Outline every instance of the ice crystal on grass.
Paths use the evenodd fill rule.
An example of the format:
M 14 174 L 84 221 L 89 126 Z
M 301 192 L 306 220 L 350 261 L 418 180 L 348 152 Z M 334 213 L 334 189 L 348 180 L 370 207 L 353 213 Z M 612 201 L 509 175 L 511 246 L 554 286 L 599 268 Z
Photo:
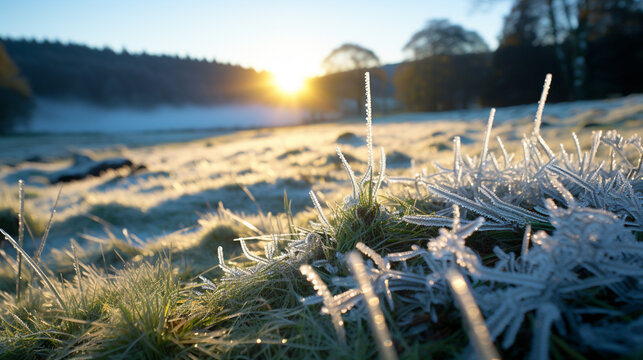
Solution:
M 397 360 L 397 355 L 393 347 L 393 342 L 390 335 L 383 312 L 380 307 L 380 298 L 376 296 L 372 286 L 370 277 L 360 256 L 357 253 L 353 252 L 348 255 L 348 261 L 355 279 L 358 283 L 362 294 L 366 303 L 369 315 L 369 323 L 374 334 L 381 358 L 387 360 Z
M 218 256 L 219 266 L 228 277 L 232 278 L 246 276 L 259 273 L 271 273 L 278 272 L 279 268 L 274 268 L 276 264 L 282 263 L 286 266 L 293 266 L 302 262 L 308 258 L 319 241 L 319 237 L 315 232 L 309 233 L 274 235 L 238 239 L 241 245 L 242 252 L 247 259 L 255 263 L 254 265 L 246 267 L 231 266 L 226 265 L 222 247 L 218 246 Z M 266 241 L 272 241 L 264 247 L 264 257 L 256 254 L 249 249 L 246 240 L 250 239 Z M 281 242 L 287 243 L 280 250 L 278 247 Z M 280 238 L 281 236 L 289 237 L 287 239 Z M 299 238 L 293 240 L 292 237 Z
M 337 299 L 334 298 L 330 292 L 327 286 L 315 271 L 310 265 L 302 265 L 300 268 L 302 275 L 306 276 L 308 281 L 311 282 L 318 295 L 323 299 L 324 306 L 323 312 L 330 314 L 340 343 L 345 343 L 345 332 L 343 326 L 343 322 L 339 308 L 337 303 Z
M 614 131 L 594 132 L 590 151 L 583 152 L 574 133 L 575 155 L 568 153 L 562 145 L 557 155 L 541 136 L 540 128 L 545 102 L 552 79 L 547 75 L 531 134 L 522 140 L 523 158 L 508 152 L 501 140 L 497 138 L 501 153 L 498 157 L 488 149 L 495 110 L 491 111 L 480 157 L 462 157 L 459 136 L 454 139 L 454 168 L 439 167 L 438 174 L 427 175 L 424 171 L 413 178 L 393 178 L 388 181 L 425 187 L 434 198 L 452 206 L 450 211 L 443 208 L 430 215 L 406 214 L 400 220 L 417 225 L 440 228 L 438 236 L 428 240 L 425 246 L 412 245 L 408 251 L 381 254 L 359 241 L 355 247 L 370 259 L 364 266 L 359 284 L 349 277 L 333 279 L 329 291 L 339 292 L 331 298 L 342 314 L 368 300 L 363 286 L 366 281 L 374 293 L 386 300 L 389 309 L 396 312 L 399 326 L 409 326 L 419 313 L 428 313 L 433 321 L 437 321 L 436 307 L 453 301 L 448 284 L 455 290 L 454 282 L 472 280 L 465 295 L 457 294 L 463 316 L 476 330 L 471 333 L 479 357 L 497 357 L 490 340 L 484 340 L 484 333 L 492 340 L 501 339 L 502 349 L 513 346 L 520 330 L 527 325 L 526 316 L 534 316 L 531 346 L 532 357 L 539 359 L 548 359 L 551 333 L 555 333 L 583 347 L 623 354 L 632 351 L 640 336 L 634 331 L 600 339 L 601 334 L 620 325 L 632 329 L 640 328 L 641 318 L 622 324 L 623 312 L 591 304 L 602 304 L 591 300 L 598 293 L 614 301 L 627 304 L 629 313 L 643 304 L 643 246 L 632 233 L 643 229 L 643 181 L 641 177 L 642 147 L 638 135 L 625 139 Z M 467 245 L 467 238 L 477 231 L 514 232 L 525 231 L 518 254 L 493 246 L 493 261 L 485 266 L 478 252 Z M 365 188 L 356 180 L 349 165 L 343 161 L 354 189 L 345 206 L 354 206 Z M 466 311 L 480 308 L 485 323 Z M 549 230 L 532 233 L 532 227 Z M 311 296 L 306 303 L 322 301 Z M 351 258 L 351 267 L 357 262 L 354 253 Z M 468 297 L 468 305 L 464 304 L 461 296 Z
M 478 216 L 482 216 L 492 224 L 480 230 L 507 228 L 524 229 L 528 224 L 549 223 L 544 214 L 545 198 L 552 198 L 556 201 L 565 202 L 554 181 L 558 181 L 581 203 L 590 207 L 609 211 L 624 219 L 627 227 L 640 231 L 643 222 L 641 166 L 643 154 L 640 137 L 635 136 L 625 139 L 615 131 L 609 131 L 604 134 L 600 131 L 594 133 L 591 148 L 586 152 L 582 151 L 577 137 L 573 135 L 576 146 L 575 156 L 560 146 L 560 153 L 556 154 L 541 136 L 540 127 L 544 105 L 551 80 L 549 75 L 545 83 L 535 119 L 532 133 L 523 139 L 523 160 L 508 152 L 498 137 L 503 162 L 497 162 L 498 156 L 488 150 L 494 111 L 490 114 L 481 155 L 464 162 L 461 152 L 459 138 L 454 139 L 454 168 L 439 167 L 439 172 L 428 176 L 421 174 L 414 178 L 392 178 L 391 182 L 407 183 L 426 188 L 434 197 L 447 203 L 456 204 Z M 435 216 L 407 217 L 411 223 L 443 221 Z
M 489 360 L 494 359 L 500 359 L 499 355 L 493 344 L 488 330 L 485 324 L 479 309 L 471 292 L 470 287 L 463 276 L 457 270 L 451 269 L 445 273 L 457 303 L 466 320 L 470 336 L 479 359 Z
M 477 281 L 471 292 L 487 318 L 486 324 L 493 339 L 504 333 L 503 348 L 511 347 L 527 313 L 535 312 L 537 327 L 533 351 L 540 359 L 548 353 L 548 341 L 552 326 L 579 334 L 580 328 L 587 332 L 587 325 L 578 314 L 586 310 L 581 301 L 585 290 L 603 287 L 622 299 L 639 303 L 643 302 L 640 286 L 635 280 L 643 275 L 643 247 L 617 216 L 604 210 L 580 207 L 574 203 L 567 209 L 559 208 L 549 199 L 547 209 L 555 231 L 550 235 L 542 230 L 533 235 L 533 243 L 528 252 L 524 246 L 520 256 L 495 249 L 498 260 L 493 267 L 483 265 L 475 252 L 465 244 L 465 240 L 485 221 L 482 217 L 461 227 L 458 205 L 454 206 L 451 229 L 441 228 L 439 236 L 428 241 L 425 249 L 415 246 L 409 251 L 381 256 L 360 242 L 357 248 L 374 261 L 366 270 L 370 275 L 374 291 L 387 299 L 390 308 L 396 299 L 401 312 L 412 308 L 432 313 L 431 304 L 443 304 L 451 301 L 445 285 L 445 277 L 450 268 L 456 267 L 467 276 Z M 359 294 L 360 288 L 352 288 L 335 297 L 352 299 L 350 308 L 354 306 L 355 297 L 348 294 Z M 404 263 L 418 256 L 424 260 L 423 266 L 410 266 Z M 336 284 L 350 285 L 350 281 L 335 281 Z M 395 299 L 391 293 L 403 292 Z
M 416 325 L 417 317 L 427 314 L 433 323 L 438 322 L 438 310 L 456 300 L 468 325 L 475 350 L 482 358 L 498 358 L 491 341 L 498 340 L 503 350 L 513 347 L 520 330 L 532 323 L 531 351 L 534 358 L 548 359 L 551 333 L 555 333 L 581 346 L 624 354 L 639 338 L 634 334 L 623 334 L 621 339 L 606 339 L 604 344 L 588 343 L 621 321 L 623 313 L 587 302 L 599 291 L 612 300 L 636 307 L 643 304 L 643 264 L 643 246 L 635 237 L 632 231 L 640 231 L 643 217 L 640 137 L 623 138 L 614 131 L 594 133 L 590 150 L 583 153 L 574 134 L 575 156 L 561 146 L 559 154 L 554 153 L 541 135 L 540 127 L 544 104 L 551 79 L 547 76 L 531 135 L 522 140 L 523 159 L 508 151 L 498 137 L 501 155 L 488 150 L 495 110 L 490 113 L 481 155 L 477 157 L 462 156 L 459 138 L 454 138 L 454 164 L 452 169 L 442 167 L 435 175 L 419 174 L 414 178 L 397 178 L 388 180 L 425 187 L 433 197 L 449 205 L 428 216 L 405 212 L 397 221 L 438 228 L 438 235 L 405 251 L 381 253 L 358 240 L 354 247 L 369 259 L 365 263 L 358 254 L 332 250 L 347 213 L 363 216 L 369 211 L 359 207 L 377 207 L 376 196 L 385 177 L 385 159 L 383 149 L 378 179 L 373 176 L 372 137 L 370 106 L 367 115 L 369 162 L 364 174 L 359 180 L 338 147 L 337 152 L 353 189 L 334 219 L 327 218 L 314 192 L 309 192 L 319 221 L 310 232 L 238 239 L 243 253 L 254 265 L 243 267 L 228 266 L 219 247 L 219 265 L 229 279 L 279 271 L 283 266 L 297 266 L 317 292 L 300 300 L 307 305 L 322 303 L 322 313 L 329 314 L 340 342 L 346 342 L 345 320 L 368 317 L 382 357 L 394 358 L 392 339 L 380 307 L 383 302 L 395 315 L 397 326 L 404 328 Z M 478 231 L 497 233 L 525 232 L 517 254 L 494 243 L 484 263 L 480 253 L 468 244 L 468 238 Z M 248 248 L 247 240 L 269 241 L 262 256 Z M 315 247 L 324 247 L 327 258 L 312 258 Z M 354 276 L 337 276 L 346 273 L 340 269 L 345 259 Z M 216 285 L 203 277 L 203 288 L 216 291 Z M 315 269 L 333 276 L 327 285 Z M 637 320 L 623 326 L 637 327 Z M 607 145 L 609 151 L 602 151 L 601 144 Z M 535 321 L 525 321 L 531 315 Z

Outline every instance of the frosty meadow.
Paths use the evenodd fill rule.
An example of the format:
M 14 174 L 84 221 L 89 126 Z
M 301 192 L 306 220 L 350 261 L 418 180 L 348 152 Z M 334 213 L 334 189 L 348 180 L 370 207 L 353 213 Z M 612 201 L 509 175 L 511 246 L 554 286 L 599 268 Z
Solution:
M 643 339 L 643 182 L 641 137 L 599 127 L 587 141 L 571 132 L 566 146 L 553 147 L 546 134 L 568 129 L 542 120 L 551 77 L 547 76 L 535 117 L 520 139 L 491 139 L 495 110 L 491 110 L 478 155 L 465 155 L 463 136 L 454 136 L 450 158 L 442 157 L 434 172 L 396 167 L 401 152 L 375 154 L 369 79 L 366 73 L 366 169 L 358 176 L 354 169 L 362 168 L 360 142 L 350 142 L 336 148 L 335 164 L 324 153 L 329 174 L 306 173 L 306 184 L 341 184 L 310 190 L 312 208 L 293 213 L 290 199 L 284 195 L 284 214 L 263 213 L 260 187 L 244 191 L 257 197 L 257 215 L 237 213 L 220 205 L 216 212 L 201 216 L 197 228 L 144 242 L 124 229 L 121 235 L 87 236 L 82 246 L 72 239 L 69 247 L 43 256 L 52 222 L 44 223 L 41 242 L 28 252 L 24 240 L 30 220 L 23 212 L 29 205 L 29 189 L 19 185 L 19 226 L 17 238 L 2 229 L 3 236 L 17 250 L 15 258 L 2 250 L 1 283 L 0 358 L 375 358 L 495 358 L 576 359 L 612 356 L 641 357 Z M 128 174 L 107 173 L 110 183 L 89 179 L 86 185 L 69 185 L 85 191 L 127 180 Z M 272 161 L 262 167 L 279 179 L 288 170 Z M 343 198 L 341 180 L 333 175 L 341 166 L 352 191 Z M 140 184 L 161 186 L 161 179 L 149 178 Z M 283 157 L 300 156 L 289 164 L 294 165 L 306 155 L 294 152 Z M 411 157 L 417 162 L 431 154 L 417 152 Z M 208 187 L 195 181 L 182 187 Z M 127 187 L 118 190 L 121 197 L 128 197 Z M 409 131 L 395 140 L 414 137 Z M 634 122 L 634 130 L 640 130 L 640 120 Z M 296 192 L 308 192 L 298 184 Z

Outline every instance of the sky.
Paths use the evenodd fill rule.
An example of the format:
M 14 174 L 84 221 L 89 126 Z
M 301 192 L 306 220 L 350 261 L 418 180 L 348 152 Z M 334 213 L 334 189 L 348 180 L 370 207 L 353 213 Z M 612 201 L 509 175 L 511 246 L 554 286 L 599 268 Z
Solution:
M 335 48 L 346 42 L 355 43 L 374 51 L 383 64 L 404 61 L 406 54 L 401 51 L 406 42 L 431 19 L 445 18 L 468 29 L 478 31 L 493 50 L 497 45 L 497 37 L 501 30 L 504 16 L 509 12 L 512 0 L 430 0 L 418 1 L 400 0 L 394 1 L 330 0 L 319 2 L 300 0 L 229 1 L 201 0 L 168 1 L 128 0 L 94 1 L 0 0 L 0 37 L 55 40 L 82 44 L 101 48 L 107 46 L 116 51 L 126 50 L 133 53 L 166 54 L 204 58 L 273 72 L 302 76 L 319 75 L 321 61 Z

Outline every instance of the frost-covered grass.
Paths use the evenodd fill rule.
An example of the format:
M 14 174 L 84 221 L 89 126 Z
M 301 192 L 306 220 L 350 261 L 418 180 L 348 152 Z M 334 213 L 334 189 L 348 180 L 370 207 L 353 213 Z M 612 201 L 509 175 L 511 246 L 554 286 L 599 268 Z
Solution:
M 640 139 L 632 134 L 642 130 L 640 102 L 624 101 L 622 106 L 579 110 L 575 119 L 542 116 L 546 90 L 535 118 L 493 123 L 493 113 L 486 123 L 456 122 L 391 123 L 372 125 L 369 102 L 366 135 L 359 125 L 347 123 L 296 128 L 249 131 L 203 141 L 119 150 L 148 168 L 137 173 L 115 172 L 64 186 L 50 232 L 46 226 L 58 188 L 39 182 L 38 173 L 57 169 L 65 159 L 46 164 L 24 163 L 0 171 L 7 184 L 26 174 L 25 211 L 41 224 L 32 245 L 22 231 L 26 250 L 19 266 L 15 253 L 1 252 L 0 357 L 11 358 L 374 358 L 447 358 L 477 354 L 484 358 L 589 358 L 613 356 L 640 357 L 643 328 L 643 248 L 641 244 L 643 189 Z M 2 191 L 4 207 L 19 208 L 18 191 L 8 187 Z M 36 255 L 41 235 L 49 233 L 45 248 L 53 248 L 41 261 Z M 15 287 L 18 270 L 22 276 L 19 295 Z M 101 219 L 99 225 L 82 215 L 88 213 Z M 20 242 L 16 231 L 6 241 Z M 619 132 L 608 131 L 613 123 Z

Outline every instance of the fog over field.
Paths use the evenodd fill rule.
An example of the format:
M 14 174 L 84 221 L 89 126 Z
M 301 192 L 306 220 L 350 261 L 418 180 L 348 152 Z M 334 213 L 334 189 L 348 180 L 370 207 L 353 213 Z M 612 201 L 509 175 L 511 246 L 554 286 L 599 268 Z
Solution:
M 16 132 L 57 133 L 114 133 L 156 131 L 231 129 L 238 129 L 292 125 L 301 123 L 304 119 L 305 113 L 300 110 L 285 107 L 281 108 L 257 105 L 234 105 L 200 106 L 193 105 L 177 106 L 159 106 L 137 109 L 100 107 L 85 103 L 70 101 L 53 100 L 41 98 L 36 100 L 36 109 L 34 113 L 28 120 L 17 127 Z

